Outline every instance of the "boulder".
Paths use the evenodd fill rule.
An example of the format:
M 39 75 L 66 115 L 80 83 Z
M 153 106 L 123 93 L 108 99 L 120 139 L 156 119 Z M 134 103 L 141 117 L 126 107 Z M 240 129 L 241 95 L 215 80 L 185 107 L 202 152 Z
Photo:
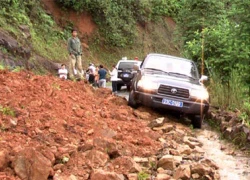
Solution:
M 117 158 L 113 161 L 113 165 L 116 167 L 119 167 L 123 173 L 137 173 L 143 170 L 141 168 L 131 157 L 126 156 L 122 156 Z
M 52 163 L 44 156 L 33 148 L 26 148 L 16 154 L 12 163 L 12 165 L 16 174 L 22 179 L 25 180 L 30 180 L 28 179 L 37 180 L 47 180 L 50 173 L 52 169 Z
M 191 176 L 191 172 L 190 167 L 189 165 L 180 165 L 174 173 L 174 178 L 176 179 L 189 180 Z
M 107 153 L 110 157 L 111 158 L 115 158 L 119 156 L 120 156 L 120 152 L 119 154 L 118 149 L 116 143 L 112 142 L 111 140 L 99 138 L 95 138 L 93 141 L 93 144 L 96 149 Z
M 9 160 L 9 155 L 7 150 L 0 150 L 0 171 L 7 167 Z
M 148 124 L 148 127 L 153 128 L 159 127 L 163 126 L 164 122 L 165 124 L 164 119 L 166 118 L 162 117 L 160 118 L 158 118 L 152 121 Z
M 196 173 L 202 176 L 212 173 L 212 169 L 211 168 L 200 163 L 195 163 L 191 165 L 191 170 L 192 174 L 195 174 Z
M 182 162 L 182 157 L 180 156 L 166 155 L 162 157 L 158 162 L 157 167 L 162 167 L 163 169 L 170 170 L 174 170 L 177 164 L 180 164 L 181 160 Z
M 118 174 L 114 172 L 109 172 L 101 170 L 95 170 L 97 171 L 93 171 L 91 174 L 91 178 L 89 179 L 94 180 L 123 180 L 125 179 L 123 175 Z
M 218 170 L 219 168 L 219 166 L 212 160 L 208 159 L 204 159 L 200 161 L 200 163 L 205 164 L 209 167 L 213 167 L 211 168 Z
M 106 153 L 96 150 L 92 149 L 94 150 L 86 151 L 85 153 L 85 157 L 87 162 L 86 163 L 91 167 L 98 167 L 102 166 L 101 167 L 105 166 L 109 159 L 108 153 L 107 155 Z

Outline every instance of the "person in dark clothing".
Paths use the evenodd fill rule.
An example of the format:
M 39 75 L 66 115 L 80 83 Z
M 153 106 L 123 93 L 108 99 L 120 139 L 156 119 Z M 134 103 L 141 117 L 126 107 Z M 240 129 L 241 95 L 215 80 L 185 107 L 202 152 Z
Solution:
M 103 65 L 98 66 L 100 67 L 99 72 L 98 70 L 99 78 L 99 87 L 101 87 L 105 88 L 106 86 L 106 76 L 107 72 L 103 67 Z

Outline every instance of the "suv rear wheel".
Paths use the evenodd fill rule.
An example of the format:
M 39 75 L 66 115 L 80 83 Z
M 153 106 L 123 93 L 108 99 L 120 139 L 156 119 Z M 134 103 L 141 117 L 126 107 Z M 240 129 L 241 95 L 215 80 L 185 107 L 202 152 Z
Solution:
M 132 90 L 129 92 L 128 105 L 134 108 L 137 108 L 139 106 L 137 102 L 135 100 L 134 95 L 134 91 Z

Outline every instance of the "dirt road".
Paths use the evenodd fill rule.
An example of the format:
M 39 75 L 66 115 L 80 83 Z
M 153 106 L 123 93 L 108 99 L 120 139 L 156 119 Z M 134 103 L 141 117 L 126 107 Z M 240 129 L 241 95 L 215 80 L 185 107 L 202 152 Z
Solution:
M 195 134 L 197 134 L 197 137 L 199 141 L 203 143 L 203 148 L 205 151 L 205 157 L 211 159 L 216 162 L 219 167 L 219 171 L 221 179 L 222 180 L 249 180 L 250 178 L 250 158 L 248 157 L 229 142 L 220 139 L 220 134 L 214 130 L 206 123 L 204 123 L 203 128 L 200 130 L 194 130 Z M 128 99 L 128 91 L 124 88 L 120 91 L 119 91 L 118 95 L 127 99 Z M 183 123 L 187 123 L 187 127 L 188 126 L 188 122 Z M 178 121 L 177 118 L 176 121 Z

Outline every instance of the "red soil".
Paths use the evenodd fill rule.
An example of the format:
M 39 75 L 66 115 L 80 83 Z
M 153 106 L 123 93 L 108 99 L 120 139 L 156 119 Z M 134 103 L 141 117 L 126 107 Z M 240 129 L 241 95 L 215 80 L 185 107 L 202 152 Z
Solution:
M 12 116 L 2 110 L 0 112 L 0 149 L 8 150 L 13 157 L 17 152 L 26 147 L 33 147 L 37 148 L 44 147 L 58 150 L 68 144 L 79 146 L 84 143 L 98 137 L 103 138 L 107 138 L 111 141 L 117 144 L 123 155 L 134 156 L 149 156 L 155 154 L 160 147 L 160 143 L 156 140 L 159 135 L 147 127 L 148 121 L 137 119 L 133 114 L 133 109 L 127 106 L 127 101 L 119 97 L 112 96 L 110 89 L 94 89 L 82 81 L 80 82 L 65 81 L 53 76 L 38 76 L 28 72 L 13 73 L 6 71 L 0 71 L 0 105 L 4 108 L 12 110 L 16 113 Z M 153 119 L 157 116 L 151 111 L 151 115 L 149 119 Z M 7 173 L 14 174 L 13 170 L 8 169 Z M 93 129 L 93 133 L 89 132 Z

